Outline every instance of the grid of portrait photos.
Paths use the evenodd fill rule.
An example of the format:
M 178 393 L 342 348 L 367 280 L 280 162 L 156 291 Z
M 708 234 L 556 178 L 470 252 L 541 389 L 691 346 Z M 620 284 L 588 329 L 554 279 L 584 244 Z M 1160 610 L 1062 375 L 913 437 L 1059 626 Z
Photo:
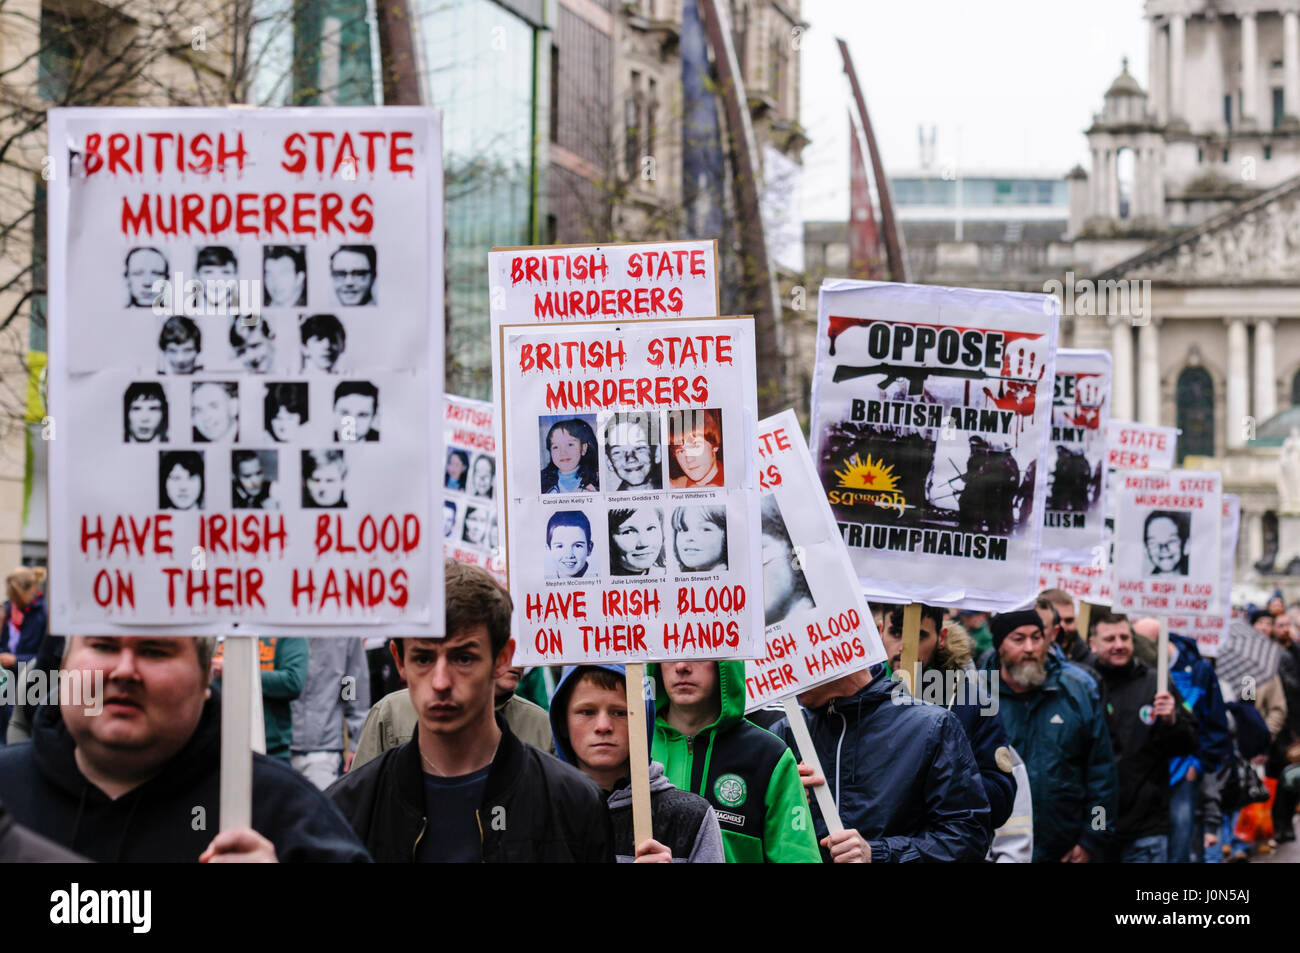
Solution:
M 357 341 L 365 339 L 367 321 L 378 302 L 378 259 L 373 244 L 301 244 L 132 246 L 122 256 L 127 309 L 149 309 L 155 319 L 146 346 L 154 352 L 155 378 L 131 380 L 122 396 L 123 442 L 155 445 L 158 504 L 162 510 L 241 510 L 346 509 L 349 505 L 349 468 L 381 438 L 381 396 L 378 384 L 348 370 Z
M 679 577 L 701 580 L 728 571 L 728 523 L 722 410 L 700 409 L 608 411 L 596 414 L 552 415 L 538 417 L 538 488 L 548 513 L 545 523 L 545 576 L 548 582 L 592 578 L 621 579 Z M 584 498 L 599 498 L 599 503 L 584 504 Z
M 495 489 L 497 463 L 495 454 L 456 445 L 449 441 L 446 448 L 443 503 L 443 538 L 457 547 L 469 547 L 486 560 L 500 547 Z

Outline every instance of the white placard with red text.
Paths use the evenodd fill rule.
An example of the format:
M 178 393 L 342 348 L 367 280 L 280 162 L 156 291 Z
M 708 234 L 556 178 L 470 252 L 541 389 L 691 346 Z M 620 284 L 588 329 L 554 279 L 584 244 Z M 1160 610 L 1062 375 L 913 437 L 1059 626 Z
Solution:
M 503 326 L 506 535 L 509 581 L 515 605 L 516 664 L 659 661 L 681 658 L 748 658 L 761 654 L 763 632 L 758 528 L 759 500 L 752 449 L 757 416 L 753 322 L 748 317 L 698 320 Z
M 441 636 L 444 626 L 440 540 L 428 523 L 438 504 L 442 468 L 443 242 L 440 113 L 428 108 L 276 110 L 158 109 L 51 110 L 50 118 L 50 416 L 57 433 L 50 451 L 51 574 L 60 581 L 51 626 L 53 632 L 206 634 L 231 630 L 280 634 Z
M 1110 420 L 1111 358 L 1103 351 L 1058 349 L 1056 357 L 1048 473 L 1049 487 L 1044 509 L 1043 560 L 1091 564 L 1095 550 L 1103 542 L 1107 459 L 1107 430 Z
M 495 408 L 492 403 L 446 394 L 444 407 L 445 466 L 442 477 L 443 489 L 442 507 L 444 555 L 463 563 L 486 568 L 503 586 L 506 582 L 504 550 L 500 547 L 497 502 L 501 494 L 496 444 Z
M 1168 627 L 1170 632 L 1194 638 L 1202 657 L 1216 657 L 1226 637 L 1231 618 L 1230 600 L 1225 597 L 1223 611 L 1207 615 L 1173 616 L 1168 617 Z M 1235 554 L 1240 524 L 1240 500 L 1238 496 L 1225 493 L 1222 498 L 1222 547 L 1221 568 L 1224 593 L 1231 593 L 1234 577 Z
M 1222 477 L 1216 472 L 1172 470 L 1122 470 L 1116 472 L 1117 512 L 1115 531 L 1115 609 L 1120 612 L 1167 616 L 1217 614 L 1226 601 L 1221 570 Z
M 1178 428 L 1149 425 L 1128 421 L 1110 420 L 1108 427 L 1108 457 L 1107 466 L 1113 469 L 1150 469 L 1167 470 L 1175 467 L 1175 456 Z
M 766 649 L 760 658 L 746 661 L 746 710 L 751 710 L 885 660 L 886 653 L 822 488 L 794 411 L 788 410 L 759 422 L 757 446 L 762 505 L 761 525 Z

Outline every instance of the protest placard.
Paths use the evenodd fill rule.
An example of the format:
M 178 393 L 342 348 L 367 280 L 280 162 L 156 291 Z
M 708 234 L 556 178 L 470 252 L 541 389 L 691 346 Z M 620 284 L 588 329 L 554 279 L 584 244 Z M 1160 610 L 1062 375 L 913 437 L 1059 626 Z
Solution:
M 440 538 L 426 526 L 438 503 L 442 466 L 442 187 L 440 117 L 433 109 L 388 108 L 237 111 L 140 109 L 51 111 L 50 250 L 50 477 L 52 574 L 63 588 L 51 611 L 53 632 L 116 633 L 165 626 L 168 633 L 215 634 L 236 625 L 263 634 L 443 634 Z
M 1053 588 L 1065 591 L 1075 599 L 1098 605 L 1110 605 L 1113 599 L 1111 575 L 1104 551 L 1096 563 L 1066 563 L 1048 562 L 1040 563 L 1038 577 L 1039 590 Z
M 746 710 L 751 710 L 885 660 L 886 653 L 823 492 L 794 410 L 788 410 L 760 421 L 756 437 L 761 497 L 761 525 L 765 630 L 763 655 L 746 662 Z
M 1167 470 L 1175 467 L 1175 454 L 1178 428 L 1141 424 L 1129 421 L 1111 420 L 1108 429 L 1108 466 L 1112 469 L 1148 469 Z
M 1058 349 L 1053 399 L 1047 497 L 1044 511 L 1043 560 L 1089 565 L 1104 536 L 1106 474 L 1108 449 L 1106 440 L 1110 411 L 1111 359 L 1106 352 L 1068 349 Z
M 1115 610 L 1122 612 L 1161 616 L 1218 614 L 1227 596 L 1222 590 L 1221 555 L 1222 480 L 1220 473 L 1200 471 L 1120 470 L 1116 476 L 1117 514 L 1115 529 Z
M 502 326 L 505 486 L 507 569 L 516 606 L 517 664 L 753 657 L 762 652 L 761 586 L 758 528 L 759 498 L 751 449 L 757 420 L 753 325 L 748 317 L 681 321 Z
M 501 495 L 497 461 L 495 408 L 492 403 L 447 394 L 444 405 L 445 464 L 443 474 L 443 522 L 444 554 L 461 562 L 485 568 L 504 585 L 506 581 L 504 552 L 499 542 L 497 503 Z
M 820 296 L 817 365 L 813 388 L 811 443 L 819 475 L 867 598 L 999 611 L 1024 605 L 1031 597 L 1040 555 L 1047 480 L 1035 477 L 1047 470 L 1058 314 L 1051 296 L 843 280 L 823 284 Z
M 1215 613 L 1199 615 L 1169 615 L 1168 628 L 1170 632 L 1195 639 L 1200 653 L 1203 657 L 1212 658 L 1217 656 L 1221 646 L 1226 640 L 1231 617 L 1230 595 L 1234 578 L 1234 563 L 1240 525 L 1240 500 L 1238 496 L 1224 493 L 1222 497 L 1222 517 L 1221 564 L 1223 603 L 1222 610 Z

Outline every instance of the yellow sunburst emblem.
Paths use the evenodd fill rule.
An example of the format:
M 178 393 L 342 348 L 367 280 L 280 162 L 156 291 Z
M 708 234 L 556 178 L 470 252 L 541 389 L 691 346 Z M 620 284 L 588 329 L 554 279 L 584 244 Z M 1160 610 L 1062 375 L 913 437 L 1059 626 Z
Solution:
M 882 493 L 898 491 L 897 478 L 893 471 L 893 466 L 873 459 L 869 454 L 864 462 L 856 453 L 843 467 L 835 472 L 841 487 L 849 489 L 863 489 Z

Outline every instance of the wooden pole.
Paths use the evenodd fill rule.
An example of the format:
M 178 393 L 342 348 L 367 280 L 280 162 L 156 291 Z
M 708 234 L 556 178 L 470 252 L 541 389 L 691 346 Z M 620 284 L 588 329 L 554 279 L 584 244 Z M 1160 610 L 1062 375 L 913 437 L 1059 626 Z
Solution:
M 648 727 L 646 717 L 646 702 L 645 667 L 643 663 L 627 663 L 625 667 L 625 682 L 628 718 L 630 773 L 633 812 L 634 848 L 653 836 L 649 783 L 649 762 Z
M 254 636 L 234 635 L 224 639 L 221 693 L 221 743 L 219 797 L 220 831 L 251 826 L 252 775 L 252 710 L 253 680 L 257 675 L 257 640 Z
M 1159 630 L 1157 646 L 1157 672 L 1158 676 L 1157 693 L 1168 692 L 1169 651 L 1168 653 L 1169 639 L 1167 618 L 1160 616 L 1159 621 Z
M 814 774 L 825 777 L 824 771 L 812 742 L 802 710 L 794 697 L 788 697 L 783 700 L 783 706 L 795 740 L 799 760 L 813 770 Z M 831 793 L 828 778 L 826 783 L 812 789 L 829 834 L 836 834 L 843 830 L 837 807 Z
M 919 639 L 922 604 L 914 602 L 904 607 L 902 645 L 899 669 L 899 673 L 909 694 L 916 696 L 919 688 L 919 668 L 918 659 Z
M 1081 638 L 1086 646 L 1087 643 L 1091 609 L 1091 604 L 1085 601 L 1080 600 L 1076 615 L 1076 638 Z

